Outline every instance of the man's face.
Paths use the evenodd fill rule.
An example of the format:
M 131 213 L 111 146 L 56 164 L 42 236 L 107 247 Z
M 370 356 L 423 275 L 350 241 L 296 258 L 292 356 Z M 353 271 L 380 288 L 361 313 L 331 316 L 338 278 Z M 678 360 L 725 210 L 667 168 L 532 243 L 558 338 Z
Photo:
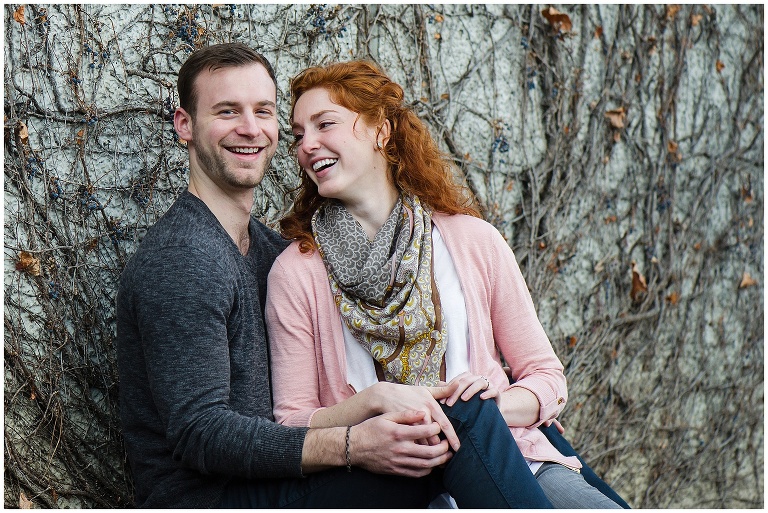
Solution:
M 190 156 L 191 170 L 199 169 L 217 186 L 224 190 L 239 190 L 253 188 L 260 183 L 269 164 L 276 151 L 278 139 L 278 124 L 276 112 L 276 88 L 266 69 L 260 64 L 221 68 L 211 72 L 207 70 L 200 73 L 195 80 L 194 85 L 197 95 L 195 117 L 183 114 L 180 122 L 177 115 L 176 126 L 180 136 L 188 141 Z

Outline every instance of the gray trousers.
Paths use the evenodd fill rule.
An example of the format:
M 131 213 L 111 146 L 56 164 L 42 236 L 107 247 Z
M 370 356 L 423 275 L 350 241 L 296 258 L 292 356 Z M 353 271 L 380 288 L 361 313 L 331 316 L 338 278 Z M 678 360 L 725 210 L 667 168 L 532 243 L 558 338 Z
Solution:
M 556 463 L 547 462 L 543 464 L 535 474 L 538 483 L 553 506 L 557 509 L 621 509 L 621 507 L 585 481 L 581 474 Z

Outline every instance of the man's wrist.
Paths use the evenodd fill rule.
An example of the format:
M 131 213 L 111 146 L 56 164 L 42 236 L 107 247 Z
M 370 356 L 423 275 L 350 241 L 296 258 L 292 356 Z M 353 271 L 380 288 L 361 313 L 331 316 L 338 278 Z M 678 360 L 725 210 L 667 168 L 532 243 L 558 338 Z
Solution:
M 346 427 L 333 427 L 331 428 L 312 428 L 307 431 L 303 446 L 301 467 L 304 474 L 320 471 L 335 467 L 345 467 L 347 463 L 346 458 L 345 447 Z

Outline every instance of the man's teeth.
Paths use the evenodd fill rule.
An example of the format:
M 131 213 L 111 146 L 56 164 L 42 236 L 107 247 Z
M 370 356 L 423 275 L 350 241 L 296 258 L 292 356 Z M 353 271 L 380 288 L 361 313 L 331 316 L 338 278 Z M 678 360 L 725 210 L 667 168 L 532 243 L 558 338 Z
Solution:
M 244 147 L 240 148 L 234 147 L 236 148 L 230 148 L 230 152 L 231 151 L 235 153 L 249 154 L 253 154 L 257 153 L 262 149 L 260 148 Z
M 338 159 L 324 159 L 314 163 L 312 167 L 314 171 L 317 171 L 323 168 L 327 167 L 336 163 Z

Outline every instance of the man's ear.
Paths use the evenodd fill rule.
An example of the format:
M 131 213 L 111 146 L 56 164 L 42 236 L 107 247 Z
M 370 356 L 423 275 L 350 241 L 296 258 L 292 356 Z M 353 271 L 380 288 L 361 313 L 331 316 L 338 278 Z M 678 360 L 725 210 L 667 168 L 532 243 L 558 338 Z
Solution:
M 190 114 L 185 109 L 178 107 L 174 113 L 174 129 L 180 138 L 186 141 L 191 141 L 193 136 L 192 131 L 192 119 Z

